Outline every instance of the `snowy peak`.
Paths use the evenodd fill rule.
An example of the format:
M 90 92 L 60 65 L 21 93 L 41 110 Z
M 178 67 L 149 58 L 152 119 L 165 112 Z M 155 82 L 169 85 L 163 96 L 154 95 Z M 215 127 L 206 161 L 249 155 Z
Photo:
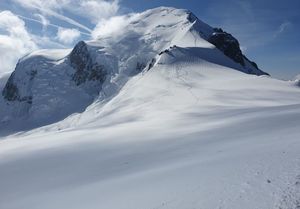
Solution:
M 82 112 L 98 96 L 104 85 L 110 86 L 111 77 L 115 75 L 118 68 L 118 64 L 117 58 L 101 50 L 103 48 L 89 46 L 84 42 L 79 42 L 72 51 L 66 50 L 53 54 L 53 51 L 42 51 L 36 52 L 21 59 L 16 68 L 8 80 L 2 92 L 3 97 L 5 101 L 5 111 L 0 111 L 1 118 L 5 118 L 5 121 L 13 121 L 17 119 L 28 118 L 32 123 L 36 123 L 40 125 L 52 123 L 62 119 L 71 114 L 77 112 Z
M 164 7 L 160 7 L 138 14 L 130 15 L 125 18 L 124 23 L 120 30 L 115 30 L 109 35 L 99 33 L 99 37 L 98 42 L 107 46 L 108 48 L 120 44 L 123 46 L 118 48 L 118 52 L 124 48 L 123 43 L 128 54 L 128 50 L 126 47 L 129 43 L 133 47 L 130 49 L 133 53 L 138 54 L 143 53 L 143 57 L 147 57 L 148 61 L 162 51 L 174 45 L 182 47 L 215 48 L 215 47 L 223 53 L 227 57 L 234 61 L 238 65 L 231 67 L 249 74 L 262 75 L 268 75 L 268 74 L 260 70 L 257 65 L 242 54 L 238 40 L 228 33 L 218 28 L 213 28 L 200 20 L 191 12 L 187 10 Z
M 137 14 L 132 14 L 116 18 L 97 28 L 94 34 L 95 40 L 81 41 L 71 50 L 41 50 L 28 55 L 21 59 L 7 82 L 2 94 L 7 107 L 12 111 L 0 112 L 0 116 L 11 118 L 27 116 L 33 120 L 48 123 L 59 120 L 75 112 L 81 112 L 95 100 L 105 100 L 112 97 L 134 76 L 142 72 L 147 72 L 156 65 L 165 64 L 170 64 L 179 60 L 187 62 L 203 61 L 227 67 L 250 74 L 259 75 L 265 75 L 266 73 L 258 69 L 257 65 L 246 58 L 242 53 L 237 39 L 220 29 L 215 29 L 200 20 L 192 13 L 186 10 L 164 7 L 160 7 Z M 48 120 L 49 115 L 53 118 Z

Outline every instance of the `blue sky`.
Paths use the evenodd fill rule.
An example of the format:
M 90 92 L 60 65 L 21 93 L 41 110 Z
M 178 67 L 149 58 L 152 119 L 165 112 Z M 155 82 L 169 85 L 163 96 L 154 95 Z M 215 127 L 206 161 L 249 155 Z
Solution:
M 8 0 L 0 2 L 0 63 L 0 73 L 11 71 L 18 58 L 31 51 L 42 48 L 60 48 L 71 47 L 79 40 L 90 39 L 96 26 L 101 24 L 111 17 L 132 12 L 139 12 L 158 6 L 168 6 L 189 9 L 203 21 L 214 27 L 220 27 L 233 34 L 239 41 L 245 54 L 257 63 L 261 69 L 268 72 L 274 77 L 285 79 L 290 79 L 300 73 L 300 0 L 287 0 L 283 1 L 273 0 L 195 0 L 116 0 L 109 1 L 101 0 Z

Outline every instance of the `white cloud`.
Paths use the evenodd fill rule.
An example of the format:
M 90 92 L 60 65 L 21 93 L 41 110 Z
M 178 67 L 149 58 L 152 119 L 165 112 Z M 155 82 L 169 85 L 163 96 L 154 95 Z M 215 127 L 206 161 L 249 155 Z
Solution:
M 37 44 L 39 48 L 44 49 L 48 48 L 57 49 L 66 48 L 66 45 L 62 43 L 61 43 L 54 39 L 48 36 L 32 35 L 32 38 L 36 44 Z
M 46 31 L 48 26 L 49 26 L 50 22 L 46 17 L 40 14 L 34 14 L 34 16 L 38 18 L 38 21 L 42 24 L 43 28 L 43 32 L 45 32 Z
M 106 19 L 117 14 L 120 8 L 119 4 L 119 0 L 45 0 L 12 0 L 19 5 L 27 9 L 37 11 L 43 15 L 54 17 L 86 31 L 91 33 L 91 29 L 77 21 L 71 18 L 64 15 L 64 11 L 80 16 L 89 20 L 93 24 L 97 24 L 101 20 Z
M 69 8 L 73 6 L 75 4 L 70 0 L 12 0 L 15 2 L 19 5 L 27 9 L 28 9 L 42 13 L 43 16 L 51 16 L 73 25 L 86 31 L 90 32 L 91 30 L 87 27 L 76 21 L 62 14 L 59 12 L 65 8 Z
M 70 3 L 70 0 L 36 0 L 16 0 L 16 2 L 17 2 L 24 6 L 24 7 L 31 8 L 41 7 L 51 9 L 57 9 L 65 5 Z
M 0 64 L 1 62 L 0 73 L 13 71 L 17 60 L 26 54 L 39 48 L 62 48 L 68 46 L 68 47 L 82 35 L 85 37 L 91 36 L 91 33 L 96 34 L 108 34 L 118 30 L 124 26 L 123 22 L 121 17 L 109 19 L 113 16 L 117 15 L 120 9 L 119 0 L 35 0 L 10 0 L 15 3 L 13 6 L 19 6 L 23 8 L 26 13 L 26 17 L 21 14 L 14 14 L 10 11 L 0 11 Z M 24 21 L 28 21 L 40 23 L 43 27 L 43 33 L 32 34 L 26 27 Z M 52 36 L 53 33 L 48 33 L 48 27 L 57 28 L 57 32 L 56 36 Z M 96 26 L 97 30 L 92 30 L 81 22 L 90 21 L 90 26 Z M 80 16 L 82 21 L 77 21 L 71 17 Z M 73 25 L 71 29 L 66 28 L 66 23 Z
M 133 27 L 129 25 L 129 23 L 139 18 L 140 14 L 138 13 L 133 13 L 129 14 L 120 16 L 114 16 L 108 19 L 103 19 L 103 20 L 98 22 L 98 23 L 94 29 L 91 34 L 94 39 L 107 37 L 108 36 L 118 36 L 122 35 L 122 31 L 126 28 L 131 27 Z
M 39 23 L 43 25 L 43 27 L 47 27 L 48 28 L 49 26 L 53 27 L 57 29 L 61 28 L 61 26 L 57 24 L 49 23 L 51 22 L 46 19 L 44 20 L 47 22 L 45 22 L 42 20 L 40 19 L 42 18 L 38 19 L 23 16 L 21 15 L 16 15 L 20 18 L 24 20 L 30 21 L 33 22 Z M 87 33 L 80 31 L 81 34 L 86 36 L 89 37 L 92 35 L 89 33 Z M 33 15 L 37 17 L 37 15 L 40 15 L 38 14 Z M 44 17 L 41 15 L 44 19 L 46 17 Z M 50 38 L 52 37 L 47 37 Z
M 80 7 L 77 8 L 78 13 L 82 16 L 88 17 L 93 23 L 97 23 L 102 20 L 105 19 L 109 18 L 116 15 L 119 10 L 119 1 L 115 0 L 114 1 L 94 0 L 86 0 L 84 1 L 80 0 L 79 3 Z
M 0 55 L 1 53 L 0 60 L 1 65 L 0 68 L 0 73 L 8 72 L 14 70 L 15 65 L 18 59 L 24 55 L 38 48 L 32 38 L 31 34 L 27 30 L 24 21 L 16 15 L 9 11 L 2 11 L 0 14 Z
M 74 29 L 64 28 L 58 28 L 57 35 L 57 37 L 56 37 L 58 41 L 64 44 L 68 44 L 67 45 L 71 44 L 75 41 L 80 37 L 80 31 L 76 29 L 72 28 Z
M 118 31 L 122 31 L 128 24 L 128 19 L 125 17 L 127 16 L 116 16 L 106 20 L 100 21 L 96 26 L 92 33 L 92 37 L 95 39 L 101 37 L 111 36 L 112 35 L 118 33 Z

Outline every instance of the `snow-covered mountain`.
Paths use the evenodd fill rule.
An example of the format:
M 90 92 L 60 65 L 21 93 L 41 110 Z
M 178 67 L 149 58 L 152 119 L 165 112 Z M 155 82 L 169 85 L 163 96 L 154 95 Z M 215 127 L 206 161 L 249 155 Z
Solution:
M 80 42 L 71 50 L 44 50 L 33 53 L 21 59 L 3 90 L 3 96 L 0 101 L 1 134 L 0 143 L 0 209 L 52 209 L 56 208 L 89 209 L 99 208 L 124 209 L 140 208 L 161 209 L 203 208 L 288 209 L 299 209 L 300 189 L 300 156 L 299 152 L 300 88 L 290 82 L 274 79 L 259 69 L 241 53 L 236 39 L 220 29 L 214 29 L 201 21 L 188 11 L 162 7 L 126 17 L 121 27 L 106 34 L 100 34 L 97 40 Z M 14 133 L 21 130 L 27 131 Z
M 100 96 L 103 99 L 110 98 L 121 89 L 128 79 L 137 74 L 148 70 L 155 65 L 160 64 L 167 57 L 173 55 L 191 57 L 195 59 L 202 59 L 206 61 L 235 69 L 249 74 L 262 75 L 267 74 L 257 68 L 256 64 L 248 60 L 241 52 L 238 41 L 234 37 L 220 29 L 214 29 L 198 19 L 189 11 L 170 8 L 157 8 L 140 14 L 130 15 L 124 18 L 122 29 L 113 31 L 106 35 L 101 34 L 97 40 L 80 42 L 71 50 L 44 50 L 35 52 L 21 59 L 2 92 L 6 104 L 5 111 L 0 113 L 5 123 L 16 123 L 20 118 L 28 121 L 25 126 L 32 124 L 43 125 L 58 121 L 73 113 L 81 112 L 96 99 Z

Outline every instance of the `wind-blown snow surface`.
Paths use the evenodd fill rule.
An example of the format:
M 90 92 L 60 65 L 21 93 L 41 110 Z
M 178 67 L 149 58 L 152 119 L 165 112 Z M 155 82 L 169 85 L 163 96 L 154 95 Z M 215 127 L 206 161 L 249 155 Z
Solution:
M 203 40 L 203 45 L 196 47 L 192 45 L 178 46 L 156 57 L 153 67 L 130 78 L 114 97 L 95 101 L 82 113 L 74 114 L 60 122 L 37 129 L 0 138 L 0 209 L 54 209 L 58 208 L 87 209 L 166 209 L 189 209 L 196 208 L 209 209 L 213 208 L 248 209 L 258 208 L 263 209 L 295 209 L 300 207 L 300 144 L 299 135 L 300 113 L 300 88 L 293 83 L 277 80 L 267 76 L 257 76 L 245 74 L 229 67 L 232 63 Z
M 299 207 L 300 189 L 300 156 L 299 151 L 300 89 L 287 82 L 276 80 L 269 77 L 249 75 L 190 56 L 188 60 L 177 48 L 172 54 L 163 55 L 156 66 L 146 73 L 135 76 L 124 86 L 118 95 L 108 102 L 93 103 L 84 113 L 72 116 L 59 123 L 21 134 L 3 138 L 0 144 L 0 208 L 7 209 L 29 208 L 33 209 L 60 208 L 115 208 L 122 209 L 143 208 L 147 209 L 162 208 L 250 208 L 268 209 L 273 208 L 291 209 Z

